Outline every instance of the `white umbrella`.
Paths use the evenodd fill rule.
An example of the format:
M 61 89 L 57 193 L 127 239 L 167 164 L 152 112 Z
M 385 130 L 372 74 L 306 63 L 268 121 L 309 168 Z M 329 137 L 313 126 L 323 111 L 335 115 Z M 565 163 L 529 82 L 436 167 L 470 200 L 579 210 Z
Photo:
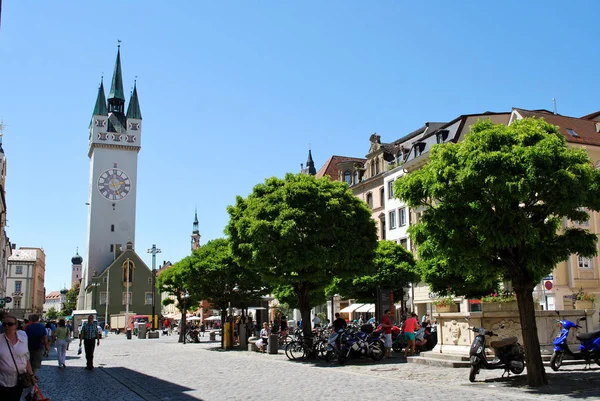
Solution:
M 220 320 L 222 319 L 218 316 L 211 316 L 205 319 L 205 320 L 209 321 L 216 320 Z
M 202 318 L 197 316 L 193 316 L 186 319 L 188 321 L 193 321 L 202 320 Z

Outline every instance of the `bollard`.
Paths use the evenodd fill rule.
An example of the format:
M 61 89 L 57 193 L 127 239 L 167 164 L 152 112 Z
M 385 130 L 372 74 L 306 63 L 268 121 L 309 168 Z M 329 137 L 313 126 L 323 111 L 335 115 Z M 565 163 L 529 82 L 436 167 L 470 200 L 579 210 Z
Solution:
M 278 354 L 278 349 L 279 345 L 278 341 L 279 337 L 278 334 L 270 334 L 269 339 L 267 346 L 267 352 L 270 354 Z
M 129 340 L 131 340 L 132 336 L 132 330 L 129 328 L 127 328 L 126 333 L 126 338 Z

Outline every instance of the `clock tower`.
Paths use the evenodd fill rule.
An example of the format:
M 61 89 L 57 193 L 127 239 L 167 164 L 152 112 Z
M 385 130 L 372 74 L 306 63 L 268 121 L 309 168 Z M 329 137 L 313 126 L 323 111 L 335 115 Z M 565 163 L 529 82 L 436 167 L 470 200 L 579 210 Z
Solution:
M 90 169 L 88 199 L 87 248 L 78 307 L 80 309 L 91 309 L 86 304 L 84 288 L 90 285 L 93 274 L 101 275 L 122 251 L 124 251 L 128 243 L 135 244 L 135 231 L 138 153 L 141 147 L 142 120 L 135 81 L 126 113 L 119 45 L 108 99 L 105 98 L 104 86 L 102 80 L 99 87 L 95 106 L 89 128 L 89 140 L 88 155 L 90 159 Z

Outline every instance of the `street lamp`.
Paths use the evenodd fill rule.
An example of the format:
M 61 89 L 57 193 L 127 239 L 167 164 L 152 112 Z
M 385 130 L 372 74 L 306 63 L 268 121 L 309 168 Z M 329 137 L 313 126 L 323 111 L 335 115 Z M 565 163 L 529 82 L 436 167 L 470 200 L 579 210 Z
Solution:
M 180 322 L 181 328 L 181 332 L 183 335 L 183 344 L 187 343 L 186 342 L 186 322 L 187 308 L 186 303 L 190 296 L 187 290 L 184 290 L 181 295 L 183 305 L 182 318 Z
M 153 244 L 151 249 L 150 247 L 147 252 L 152 254 L 152 323 L 151 328 L 153 332 L 156 328 L 155 327 L 155 289 L 156 267 L 156 254 L 162 251 L 156 247 L 156 244 Z

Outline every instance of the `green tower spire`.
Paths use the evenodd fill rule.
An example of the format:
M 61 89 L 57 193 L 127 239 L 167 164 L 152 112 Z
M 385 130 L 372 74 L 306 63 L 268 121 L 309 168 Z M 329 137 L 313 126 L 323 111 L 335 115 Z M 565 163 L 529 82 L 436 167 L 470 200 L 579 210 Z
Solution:
M 134 81 L 134 86 L 133 91 L 131 95 L 128 107 L 126 116 L 129 120 L 131 118 L 138 119 L 142 120 L 142 117 L 139 104 L 137 92 L 136 84 Z
M 98 92 L 96 103 L 94 108 L 93 115 L 106 115 L 108 114 L 104 88 L 103 83 L 103 79 L 101 79 L 101 83 L 99 87 Z
M 120 53 L 120 44 L 118 50 L 115 66 L 112 79 L 111 88 L 109 95 L 108 100 L 118 99 L 124 102 L 125 100 L 123 88 L 123 84 L 121 68 Z

